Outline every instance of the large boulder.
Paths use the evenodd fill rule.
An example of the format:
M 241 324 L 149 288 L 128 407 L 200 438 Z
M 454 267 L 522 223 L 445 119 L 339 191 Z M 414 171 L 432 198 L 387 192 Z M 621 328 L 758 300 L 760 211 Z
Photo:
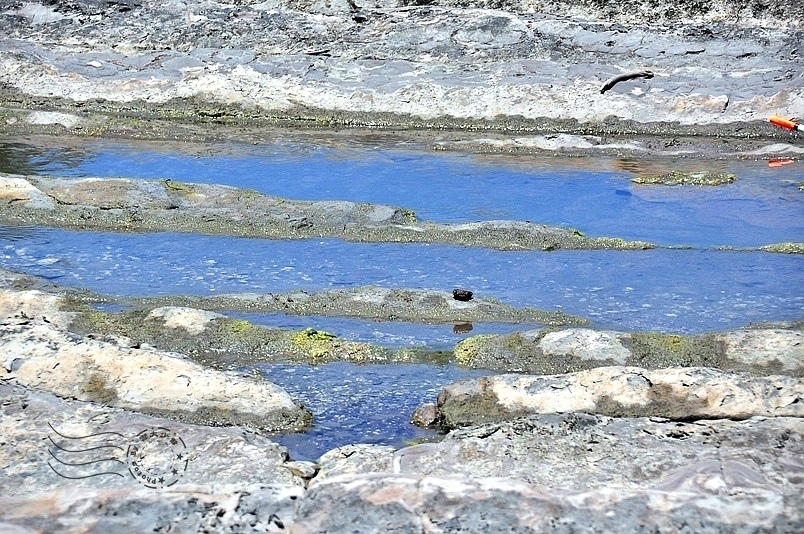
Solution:
M 161 491 L 140 487 L 109 489 L 65 489 L 28 497 L 0 496 L 0 531 L 5 532 L 168 532 L 281 532 L 291 525 L 298 501 L 304 490 L 299 486 L 244 485 L 238 488 L 212 491 L 205 487 L 187 487 L 172 491 L 168 490 Z
M 316 533 L 345 532 L 378 533 L 382 532 L 431 533 L 455 532 L 468 533 L 512 532 L 677 532 L 691 527 L 697 532 L 719 533 L 744 532 L 793 532 L 801 526 L 800 509 L 803 501 L 800 494 L 782 496 L 772 491 L 754 490 L 742 495 L 708 495 L 704 498 L 693 493 L 640 490 L 601 489 L 581 492 L 547 490 L 514 480 L 498 479 L 475 479 L 375 474 L 337 478 L 311 489 L 299 504 L 292 532 Z
M 736 496 L 757 489 L 785 494 L 800 492 L 804 483 L 804 419 L 786 417 L 768 418 L 756 417 L 744 421 L 704 420 L 693 422 L 674 422 L 656 418 L 617 418 L 588 414 L 544 414 L 452 431 L 442 442 L 416 445 L 398 450 L 394 455 L 393 472 L 408 475 L 511 478 L 550 488 L 579 491 L 608 488 L 625 490 L 646 489 Z

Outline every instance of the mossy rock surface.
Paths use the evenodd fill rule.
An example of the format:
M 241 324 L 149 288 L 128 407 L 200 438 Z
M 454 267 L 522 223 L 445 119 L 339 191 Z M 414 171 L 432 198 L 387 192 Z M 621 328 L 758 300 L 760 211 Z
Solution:
M 761 250 L 769 252 L 777 253 L 790 254 L 804 254 L 804 243 L 790 242 L 772 244 L 761 247 Z
M 667 185 L 669 186 L 684 185 L 707 186 L 715 186 L 733 183 L 737 178 L 736 174 L 730 173 L 712 172 L 708 171 L 700 172 L 690 172 L 672 171 L 665 174 L 657 175 L 641 175 L 632 179 L 632 182 L 639 184 Z

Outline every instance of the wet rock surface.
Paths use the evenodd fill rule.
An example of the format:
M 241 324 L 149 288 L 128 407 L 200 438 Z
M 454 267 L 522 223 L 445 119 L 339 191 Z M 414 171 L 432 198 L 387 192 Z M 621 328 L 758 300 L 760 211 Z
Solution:
M 629 333 L 578 328 L 532 330 L 503 335 L 487 334 L 470 337 L 457 344 L 454 350 L 456 362 L 471 367 L 544 374 L 566 373 L 610 365 L 627 365 L 656 369 L 679 366 L 703 366 L 732 371 L 741 371 L 758 375 L 783 374 L 800 377 L 804 371 L 804 347 L 802 330 L 792 325 L 791 329 L 771 328 L 754 328 L 721 333 L 712 333 L 686 336 L 648 332 Z
M 487 247 L 505 250 L 608 249 L 628 250 L 652 248 L 650 243 L 602 237 L 588 237 L 575 229 L 515 221 L 488 221 L 460 224 L 441 224 L 417 221 L 413 212 L 404 208 L 342 201 L 296 201 L 265 195 L 255 191 L 218 185 L 187 184 L 169 180 L 157 181 L 87 178 L 78 180 L 47 177 L 25 177 L 0 173 L 0 194 L 7 202 L 0 204 L 0 219 L 8 224 L 39 225 L 98 230 L 155 231 L 172 231 L 279 239 L 319 237 L 334 237 L 363 242 L 403 242 L 448 243 Z

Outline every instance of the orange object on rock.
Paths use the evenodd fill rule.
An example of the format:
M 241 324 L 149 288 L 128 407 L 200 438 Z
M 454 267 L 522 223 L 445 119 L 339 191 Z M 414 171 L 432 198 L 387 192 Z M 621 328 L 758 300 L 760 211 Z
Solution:
M 772 159 L 768 161 L 768 166 L 773 168 L 795 163 L 795 160 L 787 158 L 782 158 L 778 159 Z
M 774 115 L 769 118 L 770 122 L 775 125 L 786 129 L 793 130 L 800 130 L 801 126 L 792 120 L 787 119 L 779 116 Z

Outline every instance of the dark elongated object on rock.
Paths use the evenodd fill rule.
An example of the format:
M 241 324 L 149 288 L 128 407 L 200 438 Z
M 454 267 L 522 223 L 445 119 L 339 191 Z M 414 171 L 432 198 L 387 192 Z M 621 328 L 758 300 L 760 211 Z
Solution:
M 606 81 L 600 91 L 601 95 L 602 94 L 611 89 L 616 84 L 621 82 L 626 81 L 637 78 L 645 78 L 649 79 L 654 77 L 654 74 L 650 71 L 641 71 L 629 73 L 625 73 L 620 75 L 615 76 Z
M 473 295 L 472 291 L 457 288 L 453 290 L 453 296 L 455 300 L 463 301 L 467 301 L 471 300 Z

